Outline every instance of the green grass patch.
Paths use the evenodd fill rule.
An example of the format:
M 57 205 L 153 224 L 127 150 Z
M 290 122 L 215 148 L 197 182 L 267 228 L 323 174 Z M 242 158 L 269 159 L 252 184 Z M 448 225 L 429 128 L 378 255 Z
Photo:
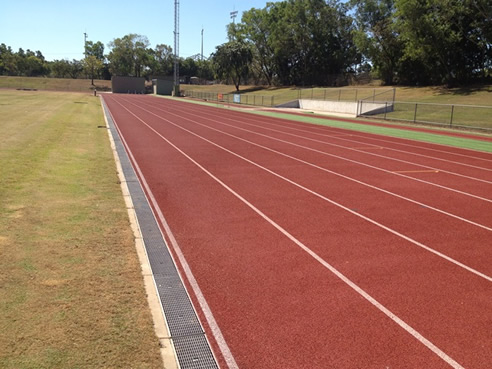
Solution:
M 51 90 L 58 91 L 83 92 L 88 92 L 93 90 L 94 86 L 91 85 L 91 79 L 85 79 L 56 78 L 36 77 L 22 77 L 0 76 L 0 88 L 15 89 Z M 101 91 L 111 91 L 111 81 L 105 80 L 94 80 L 94 84 L 97 89 Z
M 161 368 L 162 363 L 145 294 L 140 268 L 108 138 L 107 129 L 97 127 L 105 125 L 99 99 L 89 94 L 12 91 L 0 91 L 0 159 L 1 165 L 0 188 L 0 319 L 0 367 L 5 369 L 38 368 Z

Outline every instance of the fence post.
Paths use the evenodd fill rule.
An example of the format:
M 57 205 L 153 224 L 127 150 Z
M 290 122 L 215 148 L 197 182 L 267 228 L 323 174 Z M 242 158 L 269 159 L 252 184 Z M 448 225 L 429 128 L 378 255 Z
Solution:
M 339 102 L 341 98 L 341 89 L 339 89 L 339 93 L 338 100 Z
M 271 98 L 271 107 L 275 106 L 274 105 L 274 95 L 272 95 Z
M 375 89 L 373 89 L 373 103 L 375 100 Z
M 264 106 L 264 97 L 262 94 L 262 101 L 261 106 Z
M 413 122 L 415 123 L 416 121 L 417 112 L 417 108 L 418 104 L 416 103 L 415 105 L 414 118 Z
M 384 120 L 386 120 L 387 108 L 388 104 L 386 101 L 385 103 L 384 118 Z
M 358 94 L 358 89 L 355 89 L 355 101 L 359 101 L 357 100 Z
M 326 88 L 324 91 L 324 100 L 326 100 L 326 96 L 327 90 Z
M 453 121 L 454 109 L 454 105 L 451 105 L 451 112 L 450 123 L 450 127 L 452 127 Z

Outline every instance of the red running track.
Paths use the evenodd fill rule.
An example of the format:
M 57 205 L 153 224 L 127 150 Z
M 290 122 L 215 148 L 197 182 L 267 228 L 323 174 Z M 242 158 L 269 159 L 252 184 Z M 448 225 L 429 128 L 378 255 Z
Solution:
M 313 125 L 171 100 L 142 96 L 104 95 L 104 99 L 125 142 L 157 213 L 161 212 L 160 222 L 221 366 L 235 368 L 276 369 L 295 368 L 490 368 L 492 361 L 492 236 L 492 154 Z

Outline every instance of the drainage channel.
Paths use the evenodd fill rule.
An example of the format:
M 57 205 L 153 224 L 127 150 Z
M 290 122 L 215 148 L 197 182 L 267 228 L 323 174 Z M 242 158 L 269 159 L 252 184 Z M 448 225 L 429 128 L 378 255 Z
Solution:
M 156 220 L 128 156 L 105 102 L 101 99 L 105 113 L 128 188 L 132 199 L 157 290 L 179 365 L 181 369 L 219 369 L 202 328 L 183 283 L 179 275 L 167 245 L 163 237 Z

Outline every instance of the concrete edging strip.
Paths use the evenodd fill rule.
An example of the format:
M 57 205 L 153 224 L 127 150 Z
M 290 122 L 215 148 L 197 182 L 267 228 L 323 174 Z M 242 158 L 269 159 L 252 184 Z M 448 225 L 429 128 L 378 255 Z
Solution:
M 135 237 L 137 250 L 142 268 L 149 303 L 154 321 L 155 329 L 160 342 L 162 355 L 165 369 L 218 369 L 217 363 L 209 344 L 204 330 L 179 273 L 169 248 L 162 233 L 152 208 L 137 176 L 125 147 L 124 139 L 120 136 L 111 114 L 102 97 L 101 103 L 121 183 L 122 189 Z
M 123 196 L 127 210 L 131 227 L 135 240 L 135 245 L 141 268 L 142 275 L 147 298 L 153 321 L 154 329 L 160 345 L 160 351 L 163 363 L 165 369 L 178 369 L 179 366 L 177 362 L 172 340 L 170 336 L 166 320 L 163 314 L 162 309 L 154 279 L 145 248 L 142 234 L 129 189 L 122 169 L 120 160 L 106 114 L 102 98 L 100 98 L 104 117 L 106 124 L 109 139 Z

